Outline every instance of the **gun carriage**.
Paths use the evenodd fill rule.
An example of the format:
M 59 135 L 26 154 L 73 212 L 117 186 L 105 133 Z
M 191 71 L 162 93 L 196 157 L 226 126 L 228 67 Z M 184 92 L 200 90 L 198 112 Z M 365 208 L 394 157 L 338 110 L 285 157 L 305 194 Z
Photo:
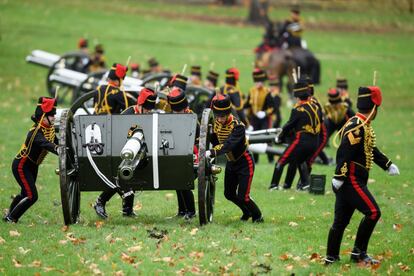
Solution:
M 216 178 L 214 174 L 220 170 L 211 160 L 205 158 L 205 151 L 210 148 L 209 137 L 212 125 L 212 113 L 209 108 L 204 110 L 201 121 L 198 146 L 199 150 L 199 156 L 198 163 L 193 162 L 193 146 L 196 138 L 197 114 L 164 114 L 122 115 L 84 115 L 74 116 L 77 110 L 85 108 L 85 104 L 94 94 L 90 92 L 79 98 L 68 110 L 64 110 L 60 117 L 59 158 L 59 171 L 62 207 L 65 224 L 73 224 L 79 220 L 80 210 L 81 192 L 115 189 L 122 193 L 131 189 L 135 191 L 180 190 L 194 189 L 194 180 L 198 178 L 198 208 L 199 220 L 201 225 L 211 222 L 213 217 Z M 126 137 L 130 130 L 129 138 Z

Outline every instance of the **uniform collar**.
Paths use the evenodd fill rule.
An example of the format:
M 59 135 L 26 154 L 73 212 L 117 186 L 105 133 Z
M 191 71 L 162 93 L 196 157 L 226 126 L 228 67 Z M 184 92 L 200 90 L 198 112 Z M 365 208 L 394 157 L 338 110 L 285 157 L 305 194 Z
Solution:
M 357 114 L 356 112 L 356 117 L 357 117 L 363 121 L 366 121 L 367 119 L 368 118 L 364 115 L 358 112 Z

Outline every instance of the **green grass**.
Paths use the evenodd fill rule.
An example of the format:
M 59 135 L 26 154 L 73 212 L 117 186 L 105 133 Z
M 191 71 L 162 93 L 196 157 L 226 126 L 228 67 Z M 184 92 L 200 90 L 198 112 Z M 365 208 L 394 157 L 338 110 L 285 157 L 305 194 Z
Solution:
M 57 166 L 57 157 L 49 156 L 41 167 L 38 180 L 39 200 L 16 225 L 0 224 L 0 272 L 9 275 L 41 272 L 84 274 L 101 271 L 108 275 L 120 271 L 126 274 L 174 274 L 178 272 L 252 274 L 265 273 L 270 266 L 272 274 L 324 274 L 348 273 L 370 274 L 371 270 L 353 265 L 349 266 L 348 257 L 344 254 L 342 264 L 327 268 L 309 258 L 313 253 L 324 256 L 328 230 L 332 222 L 334 197 L 330 191 L 323 197 L 292 191 L 271 193 L 267 191 L 273 166 L 266 163 L 264 155 L 256 169 L 252 191 L 252 195 L 263 211 L 266 222 L 262 226 L 239 222 L 240 211 L 223 197 L 222 178 L 218 183 L 214 223 L 200 229 L 196 220 L 188 224 L 180 220 L 167 218 L 175 215 L 176 205 L 175 192 L 145 192 L 135 198 L 142 206 L 136 219 L 124 219 L 120 213 L 121 200 L 116 196 L 108 205 L 109 220 L 100 225 L 91 206 L 98 193 L 82 193 L 81 222 L 63 231 L 58 177 L 52 173 Z M 260 39 L 263 29 L 247 26 L 218 25 L 185 20 L 185 15 L 190 12 L 186 6 L 136 1 L 39 1 L 0 1 L 0 88 L 0 200 L 2 209 L 8 208 L 11 195 L 19 191 L 10 169 L 12 159 L 18 150 L 30 125 L 30 119 L 37 97 L 45 94 L 45 69 L 24 63 L 24 57 L 34 49 L 41 49 L 59 54 L 74 50 L 79 37 L 85 35 L 104 44 L 108 62 L 124 62 L 130 54 L 133 61 L 144 63 L 150 56 L 155 56 L 167 67 L 179 72 L 184 64 L 201 64 L 205 70 L 214 61 L 216 70 L 222 73 L 235 62 L 240 69 L 242 90 L 246 92 L 252 84 L 251 77 L 252 50 Z M 326 90 L 335 84 L 336 72 L 348 78 L 353 99 L 359 85 L 371 85 L 373 70 L 379 71 L 378 82 L 384 93 L 384 104 L 374 124 L 380 148 L 399 165 L 401 176 L 392 178 L 376 167 L 372 170 L 370 178 L 376 181 L 369 186 L 382 210 L 383 216 L 372 237 L 369 252 L 385 257 L 378 273 L 403 273 L 402 266 L 414 263 L 412 230 L 413 226 L 413 164 L 414 100 L 412 95 L 414 60 L 412 49 L 414 38 L 406 33 L 369 33 L 308 30 L 304 33 L 309 45 L 322 62 L 322 85 L 317 88 L 317 94 L 324 103 Z M 413 17 L 397 17 L 391 12 L 387 13 L 371 10 L 372 16 L 366 19 L 362 12 L 335 13 L 324 11 L 311 11 L 316 21 L 338 23 L 356 23 L 370 25 L 373 18 L 381 24 L 402 21 L 412 28 Z M 239 8 L 228 9 L 211 6 L 196 6 L 193 13 L 202 15 L 209 13 L 225 17 L 244 17 L 247 12 Z M 361 214 L 355 214 L 344 237 L 342 251 L 350 250 Z M 167 237 L 160 241 L 148 237 L 147 231 L 155 228 L 168 230 Z M 314 172 L 326 175 L 329 183 L 334 167 L 315 166 Z M 155 10 L 175 13 L 179 18 L 156 17 Z M 401 231 L 393 230 L 393 224 L 402 225 Z M 287 10 L 277 11 L 282 17 L 288 14 Z M 284 106 L 283 111 L 286 120 L 289 110 Z M 18 231 L 21 236 L 12 236 L 10 231 Z M 332 156 L 336 153 L 331 147 L 327 152 Z

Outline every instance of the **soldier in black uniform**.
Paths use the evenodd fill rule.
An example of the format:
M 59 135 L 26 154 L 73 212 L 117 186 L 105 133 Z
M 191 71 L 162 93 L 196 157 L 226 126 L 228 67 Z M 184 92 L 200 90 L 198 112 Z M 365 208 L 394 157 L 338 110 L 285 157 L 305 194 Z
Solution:
M 20 218 L 38 199 L 38 193 L 35 185 L 38 172 L 38 168 L 49 151 L 57 155 L 58 143 L 55 133 L 54 122 L 54 117 L 56 113 L 56 99 L 45 97 L 40 97 L 36 108 L 35 113 L 32 117 L 34 124 L 29 131 L 25 141 L 20 150 L 14 159 L 12 165 L 12 171 L 15 178 L 21 188 L 21 192 L 12 201 L 8 212 L 3 219 L 7 222 L 12 222 L 16 223 Z
M 130 99 L 128 97 L 127 93 L 120 88 L 123 80 L 125 78 L 128 68 L 120 64 L 114 63 L 109 72 L 108 77 L 108 84 L 104 85 L 100 85 L 95 91 L 94 102 L 95 114 L 118 114 L 127 108 L 128 108 Z
M 187 220 L 191 219 L 195 217 L 195 208 L 194 195 L 192 190 L 177 190 L 178 210 L 177 217 L 183 217 Z M 189 108 L 189 104 L 184 92 L 182 89 L 176 87 L 169 93 L 168 98 L 168 102 L 170 105 L 173 113 L 188 113 L 192 114 L 194 112 Z M 196 138 L 196 143 L 198 139 L 199 131 L 197 131 Z M 194 152 L 199 152 L 196 147 Z
M 137 104 L 130 107 L 123 111 L 121 114 L 125 115 L 136 114 L 143 114 L 151 112 L 155 107 L 157 97 L 154 91 L 148 88 L 143 88 L 140 92 L 137 102 Z M 104 219 L 109 218 L 105 207 L 107 202 L 117 193 L 115 190 L 108 190 L 101 193 L 93 206 L 98 216 Z M 136 215 L 133 209 L 134 199 L 134 194 L 132 193 L 124 198 L 123 199 L 122 208 L 122 212 L 123 216 L 130 217 L 135 217 Z
M 98 72 L 106 69 L 106 59 L 104 55 L 104 49 L 102 45 L 103 44 L 98 44 L 95 46 L 95 50 L 93 54 L 91 55 L 89 64 L 89 72 Z
M 348 84 L 347 79 L 343 78 L 338 78 L 336 81 L 336 87 L 338 90 L 341 96 L 342 100 L 348 104 L 349 108 L 352 108 L 352 102 L 349 96 L 348 88 Z
M 190 74 L 190 84 L 196 86 L 201 86 L 202 84 L 202 79 L 201 81 L 202 76 L 201 71 L 201 66 L 195 65 L 191 67 Z
M 233 68 L 226 70 L 225 81 L 225 85 L 220 88 L 220 93 L 223 95 L 229 95 L 229 96 L 231 103 L 232 111 L 233 115 L 236 115 L 238 119 L 244 123 L 246 125 L 248 125 L 248 123 L 243 109 L 244 105 L 241 92 L 238 88 L 237 85 L 237 76 L 238 70 L 235 74 L 234 68 Z
M 325 113 L 325 117 L 324 124 L 326 128 L 327 134 L 327 143 L 331 136 L 335 131 L 340 130 L 343 126 L 349 119 L 355 115 L 354 111 L 350 107 L 348 103 L 344 102 L 342 98 L 338 89 L 329 89 L 328 95 L 328 99 L 329 103 L 325 104 L 324 109 Z
M 320 130 L 320 123 L 318 117 L 318 107 L 311 101 L 308 83 L 304 80 L 299 80 L 293 87 L 294 96 L 298 98 L 298 102 L 293 108 L 288 122 L 283 126 L 279 139 L 284 139 L 284 136 L 290 135 L 291 130 L 295 132 L 295 138 L 286 149 L 276 164 L 269 189 L 271 190 L 275 190 L 279 189 L 279 182 L 283 172 L 283 168 L 288 162 L 290 165 L 290 171 L 292 173 L 287 175 L 284 186 L 287 189 L 291 187 L 296 169 L 297 167 L 299 169 L 302 187 L 305 187 L 309 185 L 309 172 L 305 161 L 309 159 L 317 147 L 318 143 L 318 137 Z
M 224 194 L 226 198 L 234 203 L 242 210 L 243 214 L 240 219 L 246 221 L 251 217 L 253 222 L 264 222 L 263 217 L 259 208 L 250 196 L 251 185 L 254 173 L 254 161 L 248 149 L 248 143 L 245 136 L 245 126 L 231 114 L 231 103 L 229 95 L 218 95 L 213 98 L 212 107 L 215 118 L 213 128 L 213 132 L 211 136 L 211 141 L 214 147 L 212 150 L 206 151 L 206 157 L 209 158 L 225 154 L 227 159 L 224 180 Z
M 273 127 L 276 128 L 280 127 L 282 118 L 281 115 L 280 109 L 281 105 L 280 88 L 280 83 L 278 78 L 270 78 L 269 76 L 269 90 L 272 97 L 274 106 L 273 107 L 273 116 L 272 120 L 273 124 Z
M 337 152 L 336 160 L 337 164 L 334 176 L 332 180 L 332 188 L 336 195 L 335 210 L 335 216 L 333 224 L 329 232 L 327 249 L 326 264 L 331 264 L 339 260 L 340 247 L 344 231 L 356 209 L 361 212 L 364 216 L 358 228 L 354 246 L 351 255 L 351 260 L 357 262 L 363 262 L 369 264 L 373 264 L 379 262 L 367 255 L 368 244 L 372 233 L 381 215 L 380 210 L 373 196 L 368 189 L 367 184 L 370 170 L 374 163 L 381 167 L 382 169 L 387 170 L 389 175 L 399 175 L 398 167 L 394 164 L 376 147 L 376 139 L 374 131 L 371 125 L 371 121 L 375 119 L 378 108 L 381 104 L 382 100 L 381 92 L 378 87 L 360 87 L 358 93 L 358 98 L 357 103 L 358 113 L 347 122 L 340 132 L 341 138 L 341 142 Z
M 249 120 L 254 130 L 259 130 L 266 129 L 270 128 L 272 123 L 271 119 L 273 112 L 274 102 L 270 93 L 268 89 L 264 84 L 267 79 L 266 73 L 260 69 L 255 69 L 252 74 L 253 80 L 255 84 L 249 91 L 249 94 L 245 106 Z M 259 159 L 259 154 L 253 154 L 255 162 L 258 163 Z M 273 155 L 269 154 L 268 157 L 269 163 L 273 163 Z
M 213 91 L 216 89 L 219 76 L 220 75 L 216 72 L 210 70 L 208 73 L 208 74 L 204 83 L 204 87 L 205 87 Z

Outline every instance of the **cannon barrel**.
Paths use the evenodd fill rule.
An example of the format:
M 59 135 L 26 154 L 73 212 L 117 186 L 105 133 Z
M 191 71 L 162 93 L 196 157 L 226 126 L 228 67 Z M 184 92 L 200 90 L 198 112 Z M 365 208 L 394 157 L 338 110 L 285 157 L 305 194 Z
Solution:
M 135 169 L 139 165 L 140 161 L 144 159 L 146 155 L 146 146 L 144 136 L 142 129 L 136 129 L 131 136 L 127 141 L 121 151 L 121 157 L 122 161 L 119 167 L 119 175 L 121 179 L 125 180 L 129 180 L 133 177 Z

